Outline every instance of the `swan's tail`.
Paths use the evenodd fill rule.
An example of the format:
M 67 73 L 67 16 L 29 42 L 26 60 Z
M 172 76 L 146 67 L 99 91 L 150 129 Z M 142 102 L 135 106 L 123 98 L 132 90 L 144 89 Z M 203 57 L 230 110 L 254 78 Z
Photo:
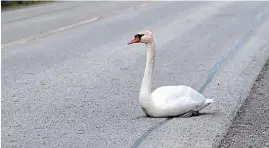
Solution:
M 207 99 L 205 100 L 205 104 L 210 104 L 215 102 L 214 98 L 210 98 L 212 99 Z
M 199 111 L 206 107 L 210 104 L 216 101 L 214 101 L 214 98 L 213 98 L 209 99 L 206 99 L 203 105 L 202 105 L 195 111 Z

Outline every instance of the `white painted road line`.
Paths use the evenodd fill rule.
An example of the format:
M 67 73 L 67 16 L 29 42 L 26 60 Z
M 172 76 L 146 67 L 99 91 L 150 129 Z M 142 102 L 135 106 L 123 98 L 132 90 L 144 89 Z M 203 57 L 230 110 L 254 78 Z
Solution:
M 8 43 L 1 45 L 1 49 L 9 47 L 15 45 L 26 43 L 30 41 L 31 41 L 43 38 L 53 34 L 58 33 L 62 31 L 64 31 L 75 27 L 87 24 L 94 22 L 98 20 L 102 17 L 104 16 L 96 16 L 98 17 L 94 17 L 90 19 L 80 22 L 74 24 L 59 28 L 55 30 L 49 31 L 41 34 L 28 37 L 24 38 L 25 39 L 18 40 Z M 153 2 L 146 2 L 148 3 L 144 3 L 140 5 L 132 7 L 135 9 L 140 7 L 141 8 L 148 6 L 148 5 Z
M 21 44 L 26 43 L 30 41 L 36 40 L 50 35 L 63 31 L 73 28 L 78 26 L 83 25 L 90 23 L 91 23 L 100 19 L 100 16 L 96 17 L 95 17 L 81 22 L 70 25 L 54 30 L 38 35 L 28 37 L 21 40 L 19 40 L 5 44 L 1 45 L 1 47 L 2 49 L 13 45 Z

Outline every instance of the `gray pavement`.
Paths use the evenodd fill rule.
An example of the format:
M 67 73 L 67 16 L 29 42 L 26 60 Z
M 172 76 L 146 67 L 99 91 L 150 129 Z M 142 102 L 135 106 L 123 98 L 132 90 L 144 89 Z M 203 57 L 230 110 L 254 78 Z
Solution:
M 74 2 L 60 2 L 48 3 L 43 5 L 39 5 L 28 8 L 18 9 L 19 10 L 6 11 L 2 12 L 2 44 L 4 44 L 17 40 L 31 36 L 41 34 L 45 32 L 57 29 L 63 27 L 98 16 L 102 16 L 114 13 L 125 9 L 129 9 L 141 4 L 148 3 L 143 1 L 133 2 L 111 2 L 86 1 Z
M 268 60 L 255 82 L 253 87 L 251 90 L 250 94 L 247 98 L 245 102 L 240 109 L 237 116 L 233 122 L 225 137 L 220 144 L 219 148 L 269 148 L 269 143 L 268 139 L 269 135 L 269 60 Z
M 235 116 L 237 111 L 248 95 L 255 80 L 269 56 L 269 39 L 268 2 L 154 2 L 146 6 L 123 10 L 114 15 L 108 16 L 105 9 L 97 9 L 99 15 L 107 15 L 98 21 L 81 26 L 72 28 L 47 37 L 2 49 L 2 147 L 125 147 L 130 147 L 151 127 L 157 124 L 165 119 L 144 118 L 138 103 L 138 93 L 144 70 L 146 54 L 144 45 L 127 46 L 127 42 L 131 39 L 135 33 L 144 29 L 149 29 L 154 32 L 157 46 L 157 52 L 153 80 L 153 89 L 163 85 L 187 85 L 199 90 L 212 71 L 215 75 L 202 94 L 209 98 L 215 97 L 216 102 L 203 110 L 200 116 L 188 118 L 176 118 L 172 119 L 152 132 L 149 136 L 145 137 L 139 147 L 148 148 L 155 147 L 200 148 L 217 147 L 226 133 Z M 17 20 L 15 12 L 13 22 L 6 26 L 6 36 L 2 35 L 6 43 L 31 35 L 36 35 L 34 31 L 29 34 L 16 28 L 28 23 L 37 26 L 33 21 L 51 22 L 41 28 L 47 26 L 47 30 L 57 27 L 52 25 L 54 23 L 58 24 L 62 21 L 57 19 L 52 22 L 49 18 L 60 18 L 65 17 L 58 13 L 51 13 L 46 17 L 42 15 L 26 20 Z M 89 7 L 80 7 L 78 12 L 87 12 Z M 18 30 L 14 36 L 8 34 L 13 34 L 14 28 Z M 70 20 L 74 18 L 70 15 L 66 15 Z M 218 65 L 217 69 L 212 69 L 214 65 Z

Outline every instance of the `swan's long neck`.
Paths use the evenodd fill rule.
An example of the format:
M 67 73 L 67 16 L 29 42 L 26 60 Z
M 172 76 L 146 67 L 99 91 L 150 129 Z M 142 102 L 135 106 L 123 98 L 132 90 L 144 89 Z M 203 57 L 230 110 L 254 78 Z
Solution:
M 141 87 L 140 89 L 139 100 L 142 106 L 146 108 L 150 106 L 151 104 L 151 94 L 152 76 L 154 66 L 155 56 L 155 43 L 153 42 L 147 44 L 147 54 L 146 65 L 143 78 L 142 81 Z

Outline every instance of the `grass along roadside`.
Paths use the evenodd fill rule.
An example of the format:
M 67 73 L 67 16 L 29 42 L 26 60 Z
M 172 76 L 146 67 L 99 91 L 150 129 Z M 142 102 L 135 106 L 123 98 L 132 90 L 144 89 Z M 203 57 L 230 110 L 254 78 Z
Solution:
M 47 3 L 53 2 L 55 1 L 1 1 L 1 11 L 5 11 L 14 9 L 23 8 L 31 6 L 36 5 Z

